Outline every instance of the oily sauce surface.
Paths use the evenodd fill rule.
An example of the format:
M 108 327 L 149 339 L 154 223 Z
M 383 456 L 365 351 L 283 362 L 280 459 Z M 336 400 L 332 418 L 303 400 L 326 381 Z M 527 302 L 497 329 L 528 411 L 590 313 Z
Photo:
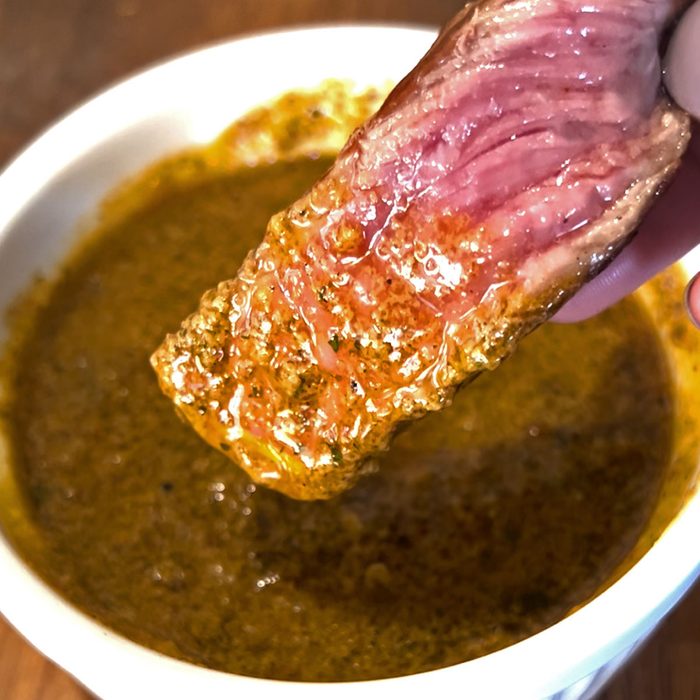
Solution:
M 70 260 L 13 356 L 11 418 L 15 465 L 40 541 L 30 559 L 52 585 L 91 615 L 136 641 L 195 663 L 242 674 L 294 680 L 359 680 L 418 672 L 460 662 L 502 647 L 548 626 L 596 592 L 633 547 L 653 507 L 668 457 L 673 407 L 664 355 L 655 331 L 638 302 L 630 298 L 598 318 L 575 326 L 546 325 L 530 337 L 498 371 L 480 376 L 444 413 L 430 416 L 401 434 L 380 461 L 379 471 L 342 496 L 326 502 L 298 502 L 251 484 L 242 471 L 202 442 L 178 417 L 159 389 L 147 359 L 162 337 L 196 306 L 200 292 L 234 275 L 246 252 L 256 244 L 270 215 L 298 197 L 331 163 L 322 157 L 266 164 L 192 181 L 169 190 L 93 238 Z

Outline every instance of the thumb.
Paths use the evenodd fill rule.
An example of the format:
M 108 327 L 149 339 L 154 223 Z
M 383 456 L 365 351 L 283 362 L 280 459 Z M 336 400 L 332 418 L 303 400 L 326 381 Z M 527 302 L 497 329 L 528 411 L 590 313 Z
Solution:
M 700 120 L 700 0 L 686 12 L 675 31 L 670 43 L 666 57 L 664 75 L 666 87 L 676 102 L 697 119 Z

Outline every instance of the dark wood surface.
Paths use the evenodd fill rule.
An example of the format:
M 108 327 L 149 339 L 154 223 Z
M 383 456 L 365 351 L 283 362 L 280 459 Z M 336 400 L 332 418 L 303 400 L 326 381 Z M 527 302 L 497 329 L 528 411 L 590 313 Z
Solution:
M 220 39 L 273 28 L 324 22 L 390 22 L 440 25 L 461 5 L 460 0 L 213 0 L 0 0 L 0 167 L 53 119 L 102 87 L 154 61 Z M 663 625 L 641 653 L 621 671 L 601 697 L 606 700 L 700 700 L 700 586 L 696 587 Z M 38 654 L 0 619 L 0 700 L 84 700 L 89 697 L 72 679 Z

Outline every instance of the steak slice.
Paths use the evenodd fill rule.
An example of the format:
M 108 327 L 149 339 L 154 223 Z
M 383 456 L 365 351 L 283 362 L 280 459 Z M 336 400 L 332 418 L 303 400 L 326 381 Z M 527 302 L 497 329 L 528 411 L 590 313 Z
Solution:
M 161 386 L 203 438 L 241 465 L 256 481 L 300 499 L 328 498 L 354 484 L 370 454 L 386 448 L 397 425 L 448 405 L 457 386 L 503 361 L 520 339 L 552 315 L 583 283 L 603 268 L 628 240 L 647 208 L 675 170 L 689 138 L 689 120 L 661 91 L 659 39 L 673 12 L 672 0 L 486 0 L 470 4 L 448 25 L 416 68 L 395 88 L 377 114 L 352 135 L 331 169 L 305 196 L 271 219 L 261 245 L 245 259 L 237 277 L 204 294 L 199 308 L 152 356 Z

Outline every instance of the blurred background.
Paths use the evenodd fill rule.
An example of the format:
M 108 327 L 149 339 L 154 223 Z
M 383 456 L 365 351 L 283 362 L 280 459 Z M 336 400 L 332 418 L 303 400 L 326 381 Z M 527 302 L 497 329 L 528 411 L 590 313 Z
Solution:
M 219 0 L 0 0 L 0 169 L 34 137 L 60 115 L 102 88 L 149 64 L 205 44 L 250 33 L 300 25 L 348 22 L 410 24 L 439 27 L 463 5 L 457 0 Z M 700 700 L 700 586 L 696 586 L 648 643 L 615 678 L 600 700 Z M 0 617 L 0 700 L 87 700 L 90 696 L 69 677 L 29 647 Z

